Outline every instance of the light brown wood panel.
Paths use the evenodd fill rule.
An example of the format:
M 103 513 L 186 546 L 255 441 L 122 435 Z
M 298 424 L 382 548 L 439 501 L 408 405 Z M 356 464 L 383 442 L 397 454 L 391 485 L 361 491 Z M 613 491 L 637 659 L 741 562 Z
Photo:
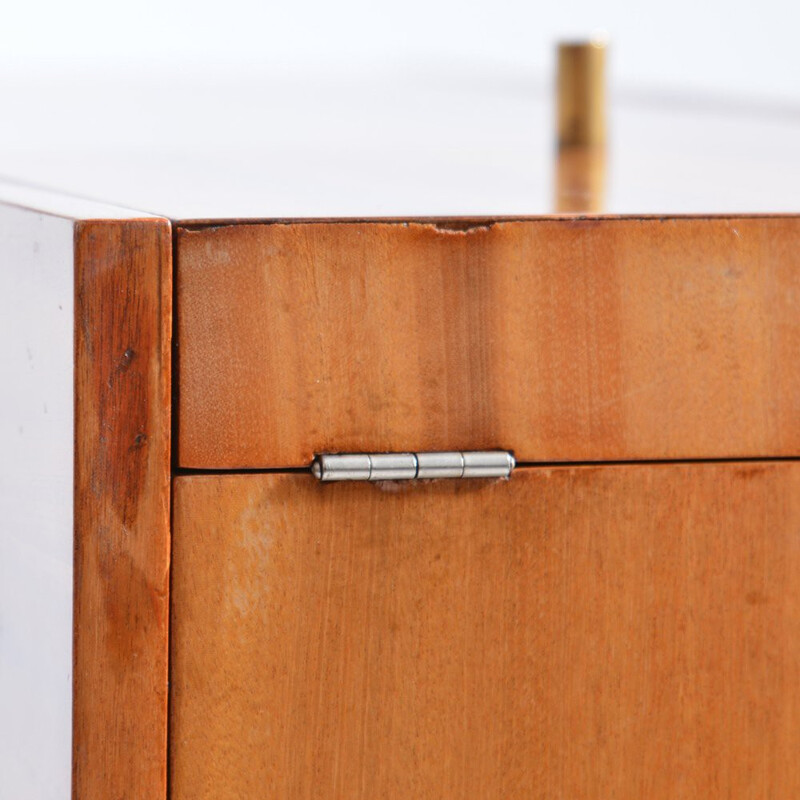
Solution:
M 109 800 L 113 798 L 166 799 L 168 622 L 169 618 L 170 490 L 171 225 L 166 219 L 76 222 L 75 232 L 75 395 L 73 797 L 77 800 Z
M 171 797 L 175 800 L 477 798 L 796 798 L 800 792 L 800 463 L 780 462 L 520 469 L 507 481 L 322 485 L 299 473 L 180 477 L 175 480 L 171 693 Z
M 315 451 L 373 451 L 508 448 L 522 461 L 622 460 L 797 455 L 800 449 L 800 218 L 536 219 L 477 223 L 397 222 L 243 224 L 177 231 L 180 404 L 179 462 L 198 468 L 285 467 L 308 463 Z

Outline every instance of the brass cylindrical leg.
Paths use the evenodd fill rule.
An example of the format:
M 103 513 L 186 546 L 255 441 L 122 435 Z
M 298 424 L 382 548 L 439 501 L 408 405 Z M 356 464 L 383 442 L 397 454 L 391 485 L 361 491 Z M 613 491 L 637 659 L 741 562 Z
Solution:
M 606 46 L 604 42 L 591 41 L 576 43 L 563 43 L 558 45 L 557 79 L 557 147 L 555 207 L 559 213 L 602 212 L 604 199 L 606 156 L 606 119 L 605 74 Z

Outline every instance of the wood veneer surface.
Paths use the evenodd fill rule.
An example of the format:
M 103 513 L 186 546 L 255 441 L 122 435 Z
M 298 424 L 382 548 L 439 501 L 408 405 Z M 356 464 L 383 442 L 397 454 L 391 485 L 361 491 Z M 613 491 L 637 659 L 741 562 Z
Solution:
M 75 231 L 75 440 L 73 796 L 77 800 L 108 800 L 112 798 L 166 799 L 170 520 L 171 288 L 171 232 L 168 220 L 77 221 Z
M 307 464 L 315 452 L 511 448 L 520 461 L 579 461 L 781 456 L 800 452 L 800 218 L 644 218 L 388 223 L 384 222 L 253 224 L 178 230 L 179 463 L 196 468 L 286 467 Z
M 521 469 L 507 482 L 445 482 L 410 485 L 320 485 L 305 475 L 180 476 L 175 481 L 171 697 L 171 797 L 175 800 L 211 798 L 553 798 L 790 798 L 800 796 L 800 554 L 800 463 L 787 462 Z

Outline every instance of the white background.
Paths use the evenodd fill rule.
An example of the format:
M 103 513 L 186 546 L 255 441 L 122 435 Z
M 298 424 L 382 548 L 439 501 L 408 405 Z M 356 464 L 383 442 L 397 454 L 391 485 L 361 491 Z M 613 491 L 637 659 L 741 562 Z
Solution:
M 5 1 L 0 33 L 0 176 L 175 218 L 525 214 L 553 212 L 553 78 L 556 42 L 605 32 L 610 43 L 608 59 L 610 158 L 603 210 L 610 213 L 706 213 L 797 212 L 800 203 L 800 0 L 625 2 L 398 0 L 392 3 L 361 0 L 235 0 L 116 3 L 112 0 Z
M 542 2 L 515 0 L 408 0 L 389 3 L 366 0 L 314 0 L 310 2 L 237 0 L 179 0 L 173 3 L 148 0 L 122 4 L 108 0 L 56 0 L 16 2 L 5 0 L 0 28 L 0 81 L 37 70 L 63 75 L 73 68 L 120 67 L 131 71 L 213 69 L 278 67 L 312 74 L 379 69 L 390 77 L 410 68 L 432 75 L 439 71 L 462 75 L 464 80 L 483 74 L 547 79 L 552 66 L 552 45 L 557 38 L 582 36 L 605 28 L 613 44 L 612 85 L 633 91 L 724 94 L 782 104 L 800 102 L 800 3 L 783 0 L 763 0 L 757 3 L 734 0 L 672 0 L 668 2 L 589 2 Z

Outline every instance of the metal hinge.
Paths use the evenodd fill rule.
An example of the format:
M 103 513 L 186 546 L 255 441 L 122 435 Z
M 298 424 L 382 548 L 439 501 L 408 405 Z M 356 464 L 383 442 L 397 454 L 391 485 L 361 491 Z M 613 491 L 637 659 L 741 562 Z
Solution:
M 508 478 L 515 467 L 515 457 L 508 451 L 485 451 L 461 452 L 448 452 L 359 454 L 325 454 L 317 455 L 311 465 L 312 474 L 321 481 L 374 481 L 452 478 Z

